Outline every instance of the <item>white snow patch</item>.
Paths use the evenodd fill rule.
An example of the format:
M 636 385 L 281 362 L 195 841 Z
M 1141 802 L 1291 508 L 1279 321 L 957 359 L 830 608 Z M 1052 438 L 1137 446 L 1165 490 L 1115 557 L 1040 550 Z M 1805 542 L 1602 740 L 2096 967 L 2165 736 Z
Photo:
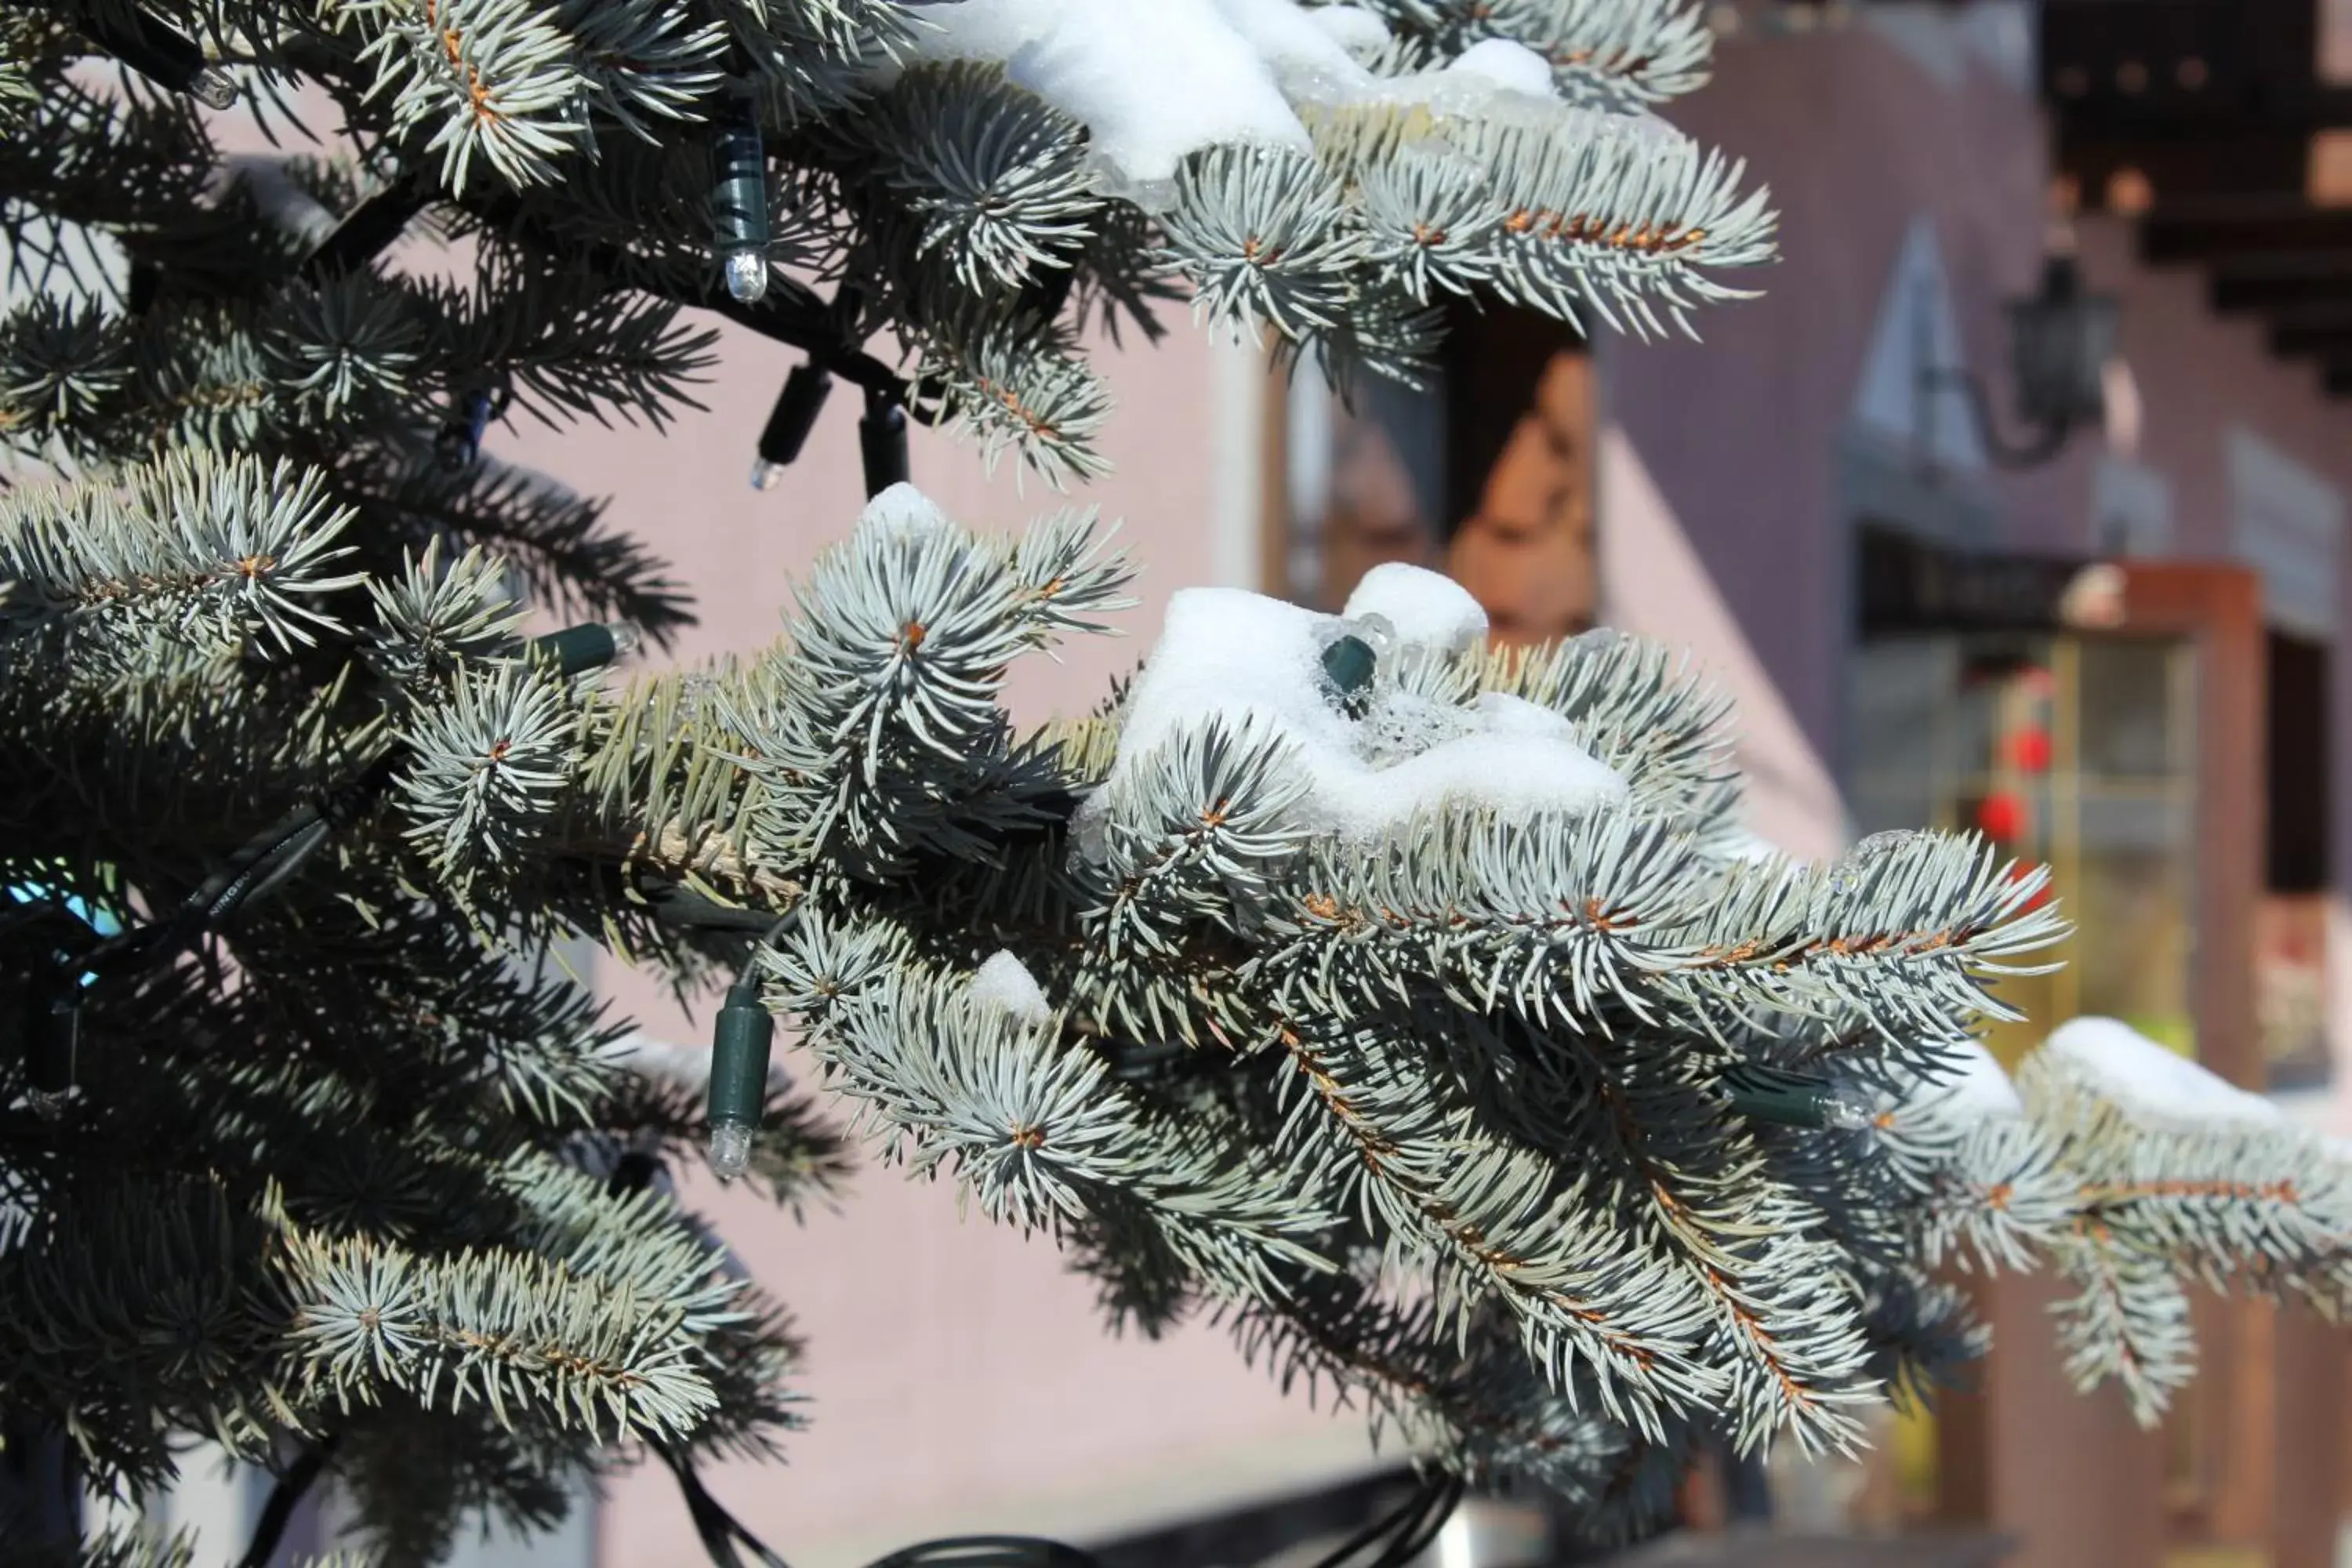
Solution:
M 1916 1097 L 1937 1100 L 1939 1110 L 1961 1120 L 2022 1116 L 2025 1108 L 2011 1079 L 1982 1043 L 1971 1038 L 1951 1048 L 1949 1055 L 1958 1074 L 1940 1082 L 1921 1084 Z
M 1542 57 L 1521 43 L 1501 38 L 1487 38 L 1471 46 L 1445 68 L 1450 73 L 1477 78 L 1498 88 L 1533 97 L 1549 98 L 1558 96 L 1551 68 Z
M 1104 0 L 963 0 L 955 5 L 927 8 L 908 55 L 917 61 L 989 60 L 1000 62 L 1010 79 L 1089 127 L 1092 153 L 1109 193 L 1157 208 L 1171 199 L 1176 166 L 1187 153 L 1216 144 L 1256 144 L 1309 151 L 1307 134 L 1279 88 L 1268 59 L 1228 19 L 1215 0 L 1154 0 L 1149 5 L 1112 5 Z M 1327 35 L 1307 29 L 1351 68 L 1361 71 Z
M 1360 6 L 1302 7 L 1296 0 L 1156 0 L 1123 5 L 1106 0 L 961 0 L 921 8 L 917 36 L 904 54 L 908 62 L 976 60 L 999 63 L 1009 78 L 1089 128 L 1089 155 L 1106 193 L 1160 211 L 1173 200 L 1175 170 L 1186 155 L 1216 145 L 1253 145 L 1310 152 L 1312 144 L 1297 108 L 1383 104 L 1424 107 L 1440 116 L 1525 120 L 1533 114 L 1569 142 L 1622 132 L 1680 137 L 1655 116 L 1573 110 L 1560 102 L 1549 63 L 1527 47 L 1504 39 L 1483 40 L 1442 68 L 1399 78 L 1378 78 L 1357 58 L 1388 41 L 1381 18 Z M 901 68 L 897 61 L 878 68 L 871 79 L 883 86 Z
M 1463 652 L 1487 635 L 1489 617 L 1474 595 L 1453 580 L 1438 573 L 1403 563 L 1392 562 L 1378 564 L 1367 572 L 1347 602 L 1342 614 L 1350 620 L 1381 616 L 1401 642 Z
M 2275 1103 L 2238 1088 L 2118 1021 L 2102 1016 L 2073 1019 L 2052 1034 L 2042 1048 L 2079 1071 L 2104 1096 L 2127 1110 L 2159 1121 L 2275 1122 L 2284 1118 Z
M 1173 595 L 1160 639 L 1130 691 L 1118 751 L 1103 797 L 1118 795 L 1122 779 L 1163 744 L 1215 721 L 1233 732 L 1274 733 L 1294 743 L 1310 788 L 1300 808 L 1301 826 L 1358 840 L 1381 837 L 1440 804 L 1518 816 L 1541 812 L 1580 814 L 1625 802 L 1627 784 L 1578 744 L 1566 721 L 1517 699 L 1491 696 L 1465 708 L 1380 687 L 1370 714 L 1352 720 L 1327 694 L 1320 656 L 1329 639 L 1347 631 L 1347 622 L 1245 591 L 1195 587 Z
M 999 950 L 982 963 L 971 981 L 971 994 L 978 1001 L 1002 1008 L 1021 1022 L 1032 1025 L 1050 1023 L 1054 1012 L 1041 986 L 1024 964 L 1010 950 Z
M 1574 726 L 1563 716 L 1549 709 L 1508 693 L 1490 692 L 1480 694 L 1473 707 L 1489 734 L 1507 737 L 1549 738 L 1579 742 Z
M 1790 858 L 1786 852 L 1776 845 L 1749 831 L 1742 829 L 1731 837 L 1727 848 L 1727 858 L 1738 864 L 1767 864 Z
M 953 523 L 935 504 L 911 484 L 904 481 L 891 485 L 869 500 L 856 526 L 896 537 L 910 539 L 927 538 L 950 530 Z
M 1343 41 L 1291 0 L 1210 0 L 1215 10 L 1271 67 L 1277 81 L 1293 96 L 1324 96 L 1369 90 L 1376 79 L 1349 52 Z
M 1307 12 L 1307 18 L 1354 56 L 1372 53 L 1391 43 L 1391 36 L 1386 23 L 1376 14 L 1363 7 L 1351 5 L 1318 6 Z

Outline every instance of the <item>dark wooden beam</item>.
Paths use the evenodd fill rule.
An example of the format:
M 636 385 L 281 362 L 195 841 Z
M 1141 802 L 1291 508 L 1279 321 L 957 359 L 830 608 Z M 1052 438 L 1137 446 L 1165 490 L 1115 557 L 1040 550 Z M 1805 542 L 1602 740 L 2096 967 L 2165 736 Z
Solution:
M 2284 135 L 2306 138 L 2314 132 L 2352 125 L 2352 88 L 2321 84 L 2310 79 L 2308 65 L 2293 83 L 2263 84 L 2260 89 L 2225 95 L 2211 92 L 2126 95 L 2110 92 L 2073 98 L 2045 84 L 2044 100 L 2067 132 L 2085 139 L 2140 139 L 2188 135 Z
M 2044 98 L 2067 116 L 2093 116 L 2105 122 L 2189 121 L 2301 129 L 2348 121 L 2332 117 L 2352 113 L 2352 96 L 2319 82 L 2313 68 L 2318 40 L 2316 5 L 2302 0 L 2042 0 L 2037 53 Z
M 2272 353 L 2282 357 L 2318 357 L 2331 363 L 2352 360 L 2352 326 L 2273 324 L 2267 335 Z
M 2250 311 L 2275 312 L 2304 310 L 2325 310 L 2352 301 L 2352 251 L 2341 253 L 2315 253 L 2226 262 L 2214 268 L 2209 291 L 2213 310 L 2224 313 Z
M 2242 258 L 2302 253 L 2352 251 L 2352 208 L 2315 208 L 2297 198 L 2255 196 L 2159 206 L 2144 218 L 2140 232 L 2142 258 L 2152 265 L 2190 263 L 2224 264 Z
M 2282 306 L 2265 312 L 2270 326 L 2274 329 L 2307 332 L 2340 331 L 2352 336 L 2352 285 L 2347 285 L 2345 296 L 2336 300 Z

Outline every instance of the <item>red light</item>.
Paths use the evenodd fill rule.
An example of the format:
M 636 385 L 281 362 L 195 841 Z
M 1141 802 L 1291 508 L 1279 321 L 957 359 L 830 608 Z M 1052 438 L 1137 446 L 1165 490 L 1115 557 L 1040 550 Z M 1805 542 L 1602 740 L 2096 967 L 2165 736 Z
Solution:
M 1979 830 L 1994 842 L 2005 844 L 2013 842 L 2021 837 L 2026 826 L 2026 806 L 2013 793 L 1999 792 L 1985 797 L 1978 805 L 1976 822 Z

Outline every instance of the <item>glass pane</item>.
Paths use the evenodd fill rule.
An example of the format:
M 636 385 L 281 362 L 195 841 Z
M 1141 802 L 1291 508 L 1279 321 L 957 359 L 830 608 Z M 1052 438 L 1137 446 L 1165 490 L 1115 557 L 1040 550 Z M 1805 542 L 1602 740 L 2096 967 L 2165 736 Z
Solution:
M 2189 943 L 2186 814 L 2150 807 L 2147 803 L 2085 800 L 2065 906 L 2077 932 L 2067 952 L 2073 976 L 2073 1013 L 2116 1016 L 2151 1038 L 2189 1054 L 2194 1051 L 2188 983 Z
M 2063 1020 L 2091 1013 L 2116 1016 L 2176 1049 L 2193 1051 L 2189 978 L 2194 940 L 2193 657 L 2183 645 L 2145 640 L 2091 640 L 1950 634 L 1869 639 L 1857 651 L 1849 681 L 1850 802 L 1858 833 L 1909 826 L 1978 830 L 2023 866 L 2044 865 L 2074 934 L 2052 955 L 2065 966 L 2053 976 L 2006 979 L 1998 993 L 2028 1018 L 1988 1032 L 1994 1052 L 2011 1064 Z
M 2077 706 L 2080 742 L 2079 768 L 2087 775 L 2152 778 L 2168 776 L 2179 769 L 2181 735 L 2177 734 L 2173 712 L 2177 700 L 2177 650 L 2169 644 L 2117 640 L 2078 644 L 2079 684 Z
M 1873 644 L 1871 656 L 1857 661 L 1851 688 L 1850 723 L 1857 741 L 1853 749 L 1854 781 L 1858 793 L 1886 789 L 1906 801 L 1926 792 L 1937 768 L 1938 711 L 1953 684 L 1956 649 L 1948 640 L 1919 638 Z M 1921 824 L 1915 818 L 1885 826 L 1916 826 Z

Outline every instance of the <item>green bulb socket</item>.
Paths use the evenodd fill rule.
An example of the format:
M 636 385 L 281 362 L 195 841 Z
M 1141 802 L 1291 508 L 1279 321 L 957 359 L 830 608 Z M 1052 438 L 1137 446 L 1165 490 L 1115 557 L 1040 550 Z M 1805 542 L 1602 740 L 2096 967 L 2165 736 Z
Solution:
M 1865 1124 L 1868 1118 L 1830 1079 L 1811 1074 L 1748 1064 L 1727 1070 L 1718 1081 L 1735 1110 L 1753 1121 L 1808 1129 L 1851 1128 Z
M 707 1112 L 711 1124 L 758 1125 L 764 1107 L 774 1030 L 774 1018 L 760 1002 L 757 978 L 748 977 L 731 988 L 715 1023 Z
M 36 983 L 27 997 L 25 1039 L 25 1067 L 27 1089 L 37 1097 L 54 1100 L 68 1093 L 74 1085 L 81 1017 L 79 990 Z
M 532 656 L 552 666 L 559 674 L 569 679 L 604 668 L 635 650 L 641 639 L 636 628 L 626 623 L 590 623 L 569 627 L 532 639 L 528 647 Z
M 1377 655 L 1369 642 L 1349 633 L 1336 637 L 1322 649 L 1321 661 L 1326 680 L 1339 699 L 1342 707 L 1352 713 L 1359 713 L 1368 705 L 1377 666 Z

